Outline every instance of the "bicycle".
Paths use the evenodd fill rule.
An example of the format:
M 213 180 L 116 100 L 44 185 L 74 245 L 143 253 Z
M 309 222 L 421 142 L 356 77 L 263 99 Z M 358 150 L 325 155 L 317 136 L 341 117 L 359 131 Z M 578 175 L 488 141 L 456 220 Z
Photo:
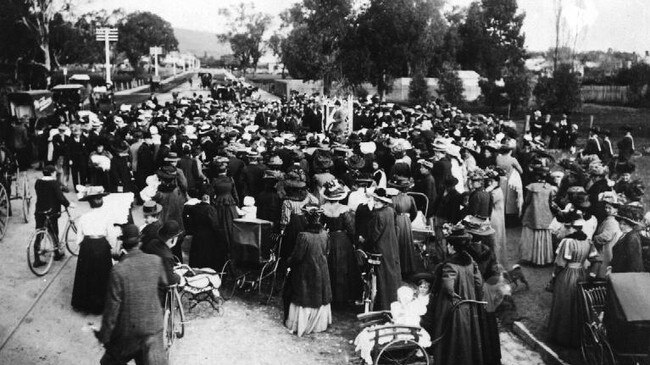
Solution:
M 363 285 L 363 291 L 361 300 L 356 302 L 357 305 L 364 305 L 364 313 L 369 313 L 373 309 L 377 291 L 377 279 L 375 270 L 381 263 L 382 254 L 370 253 L 366 252 L 361 249 L 357 249 L 356 252 L 359 265 L 363 267 L 362 273 L 361 273 Z
M 77 242 L 77 228 L 73 218 L 72 218 L 68 209 L 66 207 L 65 211 L 67 218 L 62 240 L 52 234 L 53 231 L 52 226 L 55 222 L 52 218 L 54 211 L 38 212 L 35 214 L 42 214 L 46 217 L 43 227 L 37 229 L 32 235 L 27 247 L 27 259 L 29 268 L 36 276 L 42 276 L 48 273 L 54 260 L 56 253 L 60 252 L 61 248 L 61 242 L 65 243 L 67 249 L 73 255 L 78 255 L 79 249 Z
M 163 328 L 165 339 L 165 347 L 168 352 L 176 338 L 181 338 L 184 336 L 185 324 L 185 315 L 180 296 L 178 290 L 179 284 L 168 285 L 165 298 L 164 317 Z

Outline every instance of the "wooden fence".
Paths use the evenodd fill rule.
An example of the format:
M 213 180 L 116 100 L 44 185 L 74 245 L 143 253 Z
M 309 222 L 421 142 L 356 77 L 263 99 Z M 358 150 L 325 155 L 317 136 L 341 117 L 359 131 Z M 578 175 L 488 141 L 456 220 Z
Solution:
M 629 86 L 593 85 L 583 85 L 581 88 L 581 95 L 583 102 L 608 103 L 627 104 L 630 100 Z

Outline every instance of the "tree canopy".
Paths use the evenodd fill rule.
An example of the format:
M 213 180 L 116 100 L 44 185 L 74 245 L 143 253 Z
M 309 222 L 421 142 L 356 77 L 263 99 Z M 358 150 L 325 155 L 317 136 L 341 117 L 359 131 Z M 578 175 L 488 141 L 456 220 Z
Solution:
M 254 4 L 241 3 L 229 9 L 221 9 L 220 13 L 228 19 L 228 32 L 218 35 L 219 39 L 224 42 L 229 42 L 234 55 L 239 62 L 240 68 L 245 72 L 247 67 L 251 66 L 256 70 L 258 62 L 263 54 L 264 46 L 263 37 L 271 22 L 271 17 L 267 14 L 255 11 Z
M 162 47 L 164 51 L 173 51 L 178 49 L 178 42 L 175 36 L 171 24 L 163 19 L 159 16 L 150 12 L 137 12 L 128 14 L 124 21 L 118 25 L 118 30 L 119 38 L 117 44 L 117 50 L 125 53 L 132 67 L 137 68 L 141 57 L 149 54 L 149 48 L 156 46 Z

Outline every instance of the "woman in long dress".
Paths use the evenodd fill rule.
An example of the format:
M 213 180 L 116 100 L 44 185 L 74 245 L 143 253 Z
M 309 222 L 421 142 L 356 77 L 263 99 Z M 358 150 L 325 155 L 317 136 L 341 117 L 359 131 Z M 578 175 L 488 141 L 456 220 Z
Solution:
M 391 303 L 397 300 L 397 290 L 400 286 L 401 276 L 399 253 L 397 242 L 397 237 L 395 231 L 395 213 L 390 204 L 392 204 L 392 200 L 386 196 L 386 191 L 382 188 L 378 188 L 373 195 L 374 203 L 374 207 L 371 220 L 368 225 L 367 239 L 368 245 L 373 252 L 378 253 L 382 255 L 381 262 L 376 271 L 377 279 L 377 295 L 375 301 L 374 310 L 389 310 Z
M 524 172 L 518 160 L 512 156 L 513 151 L 516 147 L 516 141 L 513 139 L 507 139 L 501 146 L 496 157 L 496 166 L 506 172 L 500 179 L 500 187 L 503 193 L 505 214 L 509 221 L 516 220 L 519 216 L 523 201 L 523 190 L 521 174 Z
M 218 229 L 215 239 L 218 242 L 222 242 L 227 248 L 229 253 L 232 246 L 233 234 L 233 220 L 238 217 L 237 209 L 238 201 L 238 196 L 233 179 L 227 175 L 228 158 L 222 157 L 217 159 L 215 168 L 217 176 L 211 180 L 214 197 L 210 203 L 216 208 L 216 218 Z
M 504 171 L 497 168 L 488 172 L 487 186 L 486 190 L 491 194 L 492 209 L 491 210 L 490 223 L 495 232 L 493 236 L 494 242 L 493 250 L 498 263 L 508 271 L 509 267 L 507 256 L 507 239 L 505 223 L 504 194 L 499 185 Z
M 109 214 L 101 209 L 103 203 L 104 187 L 87 187 L 80 195 L 79 201 L 88 201 L 92 209 L 77 220 L 77 239 L 80 249 L 75 274 L 71 304 L 75 310 L 100 315 L 103 311 L 109 276 L 112 266 L 111 246 L 106 238 L 112 224 L 108 219 Z
M 339 202 L 348 196 L 347 191 L 341 184 L 327 183 L 322 196 L 325 202 L 322 206 L 323 212 L 322 220 L 329 234 L 329 245 L 328 264 L 334 305 L 340 305 L 352 302 L 360 297 L 360 290 L 361 286 L 359 269 L 356 262 L 353 241 L 355 234 L 354 213 L 347 206 Z
M 561 345 L 571 347 L 578 347 L 581 335 L 582 321 L 579 308 L 579 302 L 578 283 L 586 280 L 587 274 L 585 267 L 586 260 L 595 259 L 598 255 L 594 246 L 582 231 L 584 221 L 580 216 L 572 219 L 570 234 L 565 237 L 559 244 L 555 261 L 556 269 L 553 290 L 553 299 L 548 324 L 548 335 L 551 340 Z
M 427 310 L 421 320 L 422 327 L 434 338 L 440 337 L 445 331 L 446 333 L 441 342 L 432 349 L 436 364 L 451 365 L 471 365 L 484 363 L 483 353 L 484 353 L 479 307 L 472 305 L 464 305 L 458 308 L 450 322 L 446 321 L 455 302 L 461 300 L 481 300 L 483 293 L 483 280 L 476 264 L 468 252 L 472 236 L 460 228 L 447 237 L 448 259 L 440 265 L 437 269 L 432 291 L 434 296 L 427 306 Z
M 161 167 L 156 173 L 161 183 L 158 187 L 156 194 L 151 199 L 162 206 L 162 211 L 159 216 L 159 219 L 162 224 L 172 220 L 180 224 L 180 229 L 184 232 L 183 219 L 183 215 L 184 205 L 186 201 L 186 196 L 181 190 L 177 182 L 178 172 L 175 167 L 170 165 Z M 182 261 L 182 245 L 178 244 L 172 248 L 172 253 Z M 183 236 L 181 235 L 179 242 L 183 242 Z
M 325 331 L 332 322 L 331 306 L 332 296 L 327 260 L 328 242 L 328 235 L 322 228 L 319 221 L 322 210 L 315 206 L 307 206 L 304 214 L 307 221 L 306 231 L 299 233 L 296 242 L 294 249 L 289 259 L 291 291 L 291 300 L 285 324 L 291 331 L 299 336 Z
M 555 186 L 545 181 L 546 176 L 548 172 L 548 168 L 540 167 L 535 170 L 535 181 L 526 187 L 526 196 L 523 207 L 522 226 L 521 238 L 519 243 L 521 252 L 521 260 L 536 265 L 543 265 L 552 264 L 554 257 L 552 239 L 552 233 L 549 228 L 553 218 L 553 214 L 551 210 L 552 203 L 557 190 Z
M 392 180 L 388 182 L 389 187 L 395 188 L 400 191 L 397 195 L 392 197 L 393 204 L 396 216 L 395 217 L 396 230 L 400 261 L 401 274 L 403 279 L 407 278 L 421 268 L 417 263 L 413 240 L 413 235 L 411 223 L 417 216 L 417 207 L 414 198 L 408 195 L 404 192 L 414 186 L 410 178 L 399 176 L 395 176 Z
M 286 260 L 293 251 L 298 233 L 303 230 L 305 223 L 302 209 L 309 204 L 319 205 L 319 199 L 307 191 L 306 182 L 306 177 L 297 171 L 293 171 L 286 174 L 284 182 L 284 187 L 286 195 L 281 207 L 280 224 L 281 229 L 284 230 L 284 236 L 280 254 L 280 257 Z
M 183 213 L 184 226 L 187 234 L 192 237 L 189 253 L 189 267 L 209 267 L 220 271 L 228 258 L 228 249 L 226 242 L 215 239 L 220 229 L 217 217 L 217 209 L 210 204 L 210 197 L 212 194 L 212 190 L 210 186 L 206 184 L 199 184 L 198 187 L 188 190 L 192 197 L 186 204 Z

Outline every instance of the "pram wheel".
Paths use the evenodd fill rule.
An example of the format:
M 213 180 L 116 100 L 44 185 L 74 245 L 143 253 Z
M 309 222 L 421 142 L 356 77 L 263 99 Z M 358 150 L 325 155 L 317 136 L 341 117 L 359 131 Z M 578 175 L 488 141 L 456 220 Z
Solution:
M 222 284 L 221 288 L 221 292 L 223 299 L 228 300 L 232 298 L 233 296 L 239 281 L 232 260 L 228 260 L 224 265 L 220 273 Z
M 399 365 L 406 364 L 417 364 L 430 365 L 430 359 L 425 349 L 414 340 L 406 339 L 397 339 L 383 346 L 375 358 L 374 365 L 385 364 Z
M 277 275 L 277 268 L 279 260 L 266 263 L 263 267 L 260 273 L 259 280 L 259 293 L 262 297 L 262 303 L 267 304 L 269 303 L 274 293 L 276 287 Z

